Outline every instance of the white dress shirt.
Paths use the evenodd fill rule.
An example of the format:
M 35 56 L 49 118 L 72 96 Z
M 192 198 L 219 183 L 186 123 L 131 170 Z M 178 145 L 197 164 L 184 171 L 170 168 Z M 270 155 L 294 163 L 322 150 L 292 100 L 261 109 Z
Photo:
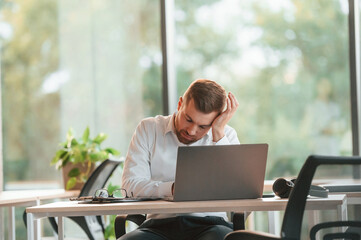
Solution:
M 167 197 L 172 196 L 171 189 L 173 183 L 175 179 L 175 175 L 177 152 L 178 146 L 186 146 L 179 141 L 174 131 L 174 119 L 175 115 L 168 116 L 158 116 L 151 118 L 147 118 L 141 121 L 137 127 L 130 144 L 126 158 L 122 178 L 122 186 L 127 190 L 128 194 L 132 193 L 134 196 L 143 197 Z M 217 142 L 213 142 L 212 132 L 211 128 L 204 137 L 190 145 L 194 146 L 201 145 L 216 145 L 239 144 L 239 142 L 236 131 L 229 126 L 225 126 L 225 136 Z M 225 213 L 194 213 L 191 215 L 202 216 L 220 216 L 226 218 Z M 184 214 L 170 214 L 154 215 L 154 214 L 147 217 L 158 218 L 171 217 Z

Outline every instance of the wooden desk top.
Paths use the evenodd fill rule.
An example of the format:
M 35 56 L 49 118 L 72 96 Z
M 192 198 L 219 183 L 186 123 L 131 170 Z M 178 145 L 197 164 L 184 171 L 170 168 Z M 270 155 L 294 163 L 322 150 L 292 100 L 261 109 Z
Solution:
M 270 198 L 265 198 L 261 199 L 229 200 L 205 201 L 170 202 L 168 201 L 147 201 L 120 203 L 92 204 L 86 204 L 73 201 L 58 202 L 32 207 L 26 209 L 26 213 L 33 213 L 35 217 L 64 216 L 76 216 L 99 215 L 132 214 L 166 213 L 180 213 L 203 212 L 224 212 L 231 211 L 235 212 L 252 211 L 277 211 L 284 210 L 287 204 L 288 199 Z M 331 209 L 335 209 L 339 206 L 346 203 L 346 195 L 330 195 L 329 198 L 309 198 L 307 202 L 306 209 L 312 210 Z
M 4 191 L 0 192 L 0 207 L 9 206 L 13 206 L 21 204 L 30 202 L 34 202 L 38 200 L 54 199 L 59 198 L 67 198 L 74 197 L 79 195 L 79 190 L 73 191 L 66 191 L 63 189 L 49 189 L 45 190 L 41 189 L 43 190 L 24 190 L 8 191 Z

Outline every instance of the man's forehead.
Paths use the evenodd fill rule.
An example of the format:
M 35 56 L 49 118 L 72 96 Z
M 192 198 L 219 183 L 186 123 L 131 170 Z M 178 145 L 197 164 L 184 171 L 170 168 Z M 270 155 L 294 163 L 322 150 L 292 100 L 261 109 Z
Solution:
M 208 113 L 208 114 L 200 112 L 194 108 L 195 109 L 188 110 L 188 108 L 185 112 L 185 115 L 198 125 L 203 126 L 207 126 L 211 125 L 216 116 L 216 112 Z

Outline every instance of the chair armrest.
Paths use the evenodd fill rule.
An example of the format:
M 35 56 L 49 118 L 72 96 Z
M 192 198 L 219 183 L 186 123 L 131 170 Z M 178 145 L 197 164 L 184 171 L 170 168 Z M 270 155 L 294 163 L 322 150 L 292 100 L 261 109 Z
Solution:
M 280 240 L 281 238 L 271 234 L 260 232 L 250 231 L 242 230 L 238 230 L 240 231 L 235 231 L 228 234 L 226 236 L 224 240 Z
M 126 221 L 131 221 L 138 225 L 138 226 L 142 224 L 146 219 L 146 216 L 144 215 L 139 214 L 135 214 L 133 215 L 118 215 L 115 220 L 114 224 L 115 234 L 117 239 L 122 236 L 126 233 Z
M 328 234 L 329 236 L 333 235 L 335 237 L 331 239 L 336 239 L 336 236 L 338 236 L 337 239 L 359 239 L 360 237 L 361 221 L 333 221 L 331 222 L 326 222 L 317 224 L 312 227 L 310 231 L 310 239 L 312 240 L 316 239 L 316 235 L 320 230 L 329 229 L 327 230 L 333 229 L 333 230 L 337 229 L 336 232 L 334 230 L 332 234 Z M 341 227 L 346 227 L 348 228 L 343 229 L 339 228 Z M 323 239 L 327 239 L 325 234 Z M 354 238 L 351 237 L 354 236 Z

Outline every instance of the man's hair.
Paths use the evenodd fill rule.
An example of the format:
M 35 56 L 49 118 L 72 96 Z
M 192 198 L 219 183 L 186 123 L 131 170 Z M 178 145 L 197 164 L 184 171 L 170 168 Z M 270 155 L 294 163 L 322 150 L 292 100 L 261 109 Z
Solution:
M 192 83 L 186 91 L 183 96 L 184 104 L 188 104 L 193 98 L 196 109 L 204 113 L 210 113 L 215 111 L 221 113 L 224 108 L 226 100 L 226 91 L 222 86 L 211 80 L 203 79 L 198 79 Z

